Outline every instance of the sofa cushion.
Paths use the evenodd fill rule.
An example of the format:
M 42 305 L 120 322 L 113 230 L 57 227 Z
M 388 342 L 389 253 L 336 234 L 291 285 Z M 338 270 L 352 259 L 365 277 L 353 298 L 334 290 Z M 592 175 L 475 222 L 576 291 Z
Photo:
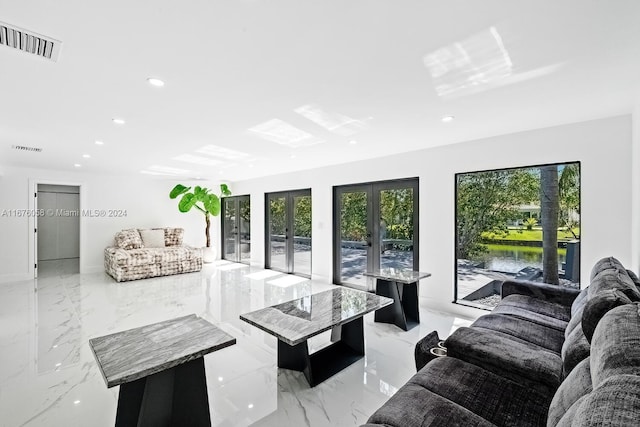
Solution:
M 504 333 L 550 350 L 559 354 L 561 350 L 564 339 L 564 335 L 561 330 L 547 327 L 531 321 L 513 316 L 492 313 L 478 318 L 471 326 L 478 327 Z
M 554 396 L 549 409 L 548 420 L 547 427 L 555 427 L 571 406 L 575 404 L 579 399 L 592 391 L 592 385 L 590 367 L 590 360 L 587 358 L 580 362 L 575 368 L 567 377 L 560 386 Z
M 140 235 L 137 229 L 125 229 L 115 234 L 114 238 L 116 246 L 122 249 L 135 249 L 144 248 L 143 243 Z
M 607 378 L 616 375 L 640 375 L 640 303 L 633 303 L 614 308 L 605 315 L 598 324 L 593 335 L 591 346 L 591 370 L 594 389 L 600 385 Z
M 164 230 L 160 229 L 140 229 L 139 231 L 143 244 L 145 248 L 165 248 L 165 234 Z
M 588 287 L 582 289 L 580 293 L 576 298 L 573 303 L 571 307 L 571 317 L 573 318 L 574 315 L 586 304 L 588 292 Z
M 170 246 L 181 246 L 183 243 L 184 228 L 164 228 L 165 238 L 165 246 L 169 247 Z
M 566 338 L 562 346 L 562 350 L 561 352 L 563 364 L 563 375 L 566 377 L 580 362 L 589 357 L 590 351 L 590 345 L 583 332 L 581 324 L 579 323 Z
M 612 309 L 625 304 L 629 304 L 632 302 L 622 291 L 615 289 L 610 289 L 601 291 L 587 302 L 584 309 L 581 323 L 584 334 L 587 340 L 590 341 L 597 325 L 604 315 Z
M 500 301 L 500 305 L 507 305 L 523 309 L 561 320 L 567 323 L 570 319 L 570 308 L 556 303 L 552 303 L 533 297 L 525 295 L 510 295 L 504 298 Z
M 608 290 L 618 290 L 624 293 L 627 297 L 633 301 L 640 301 L 640 293 L 633 282 L 629 277 L 626 270 L 609 270 L 600 272 L 597 276 L 591 283 L 588 289 L 588 298 L 591 299 L 597 295 L 600 292 Z
M 556 329 L 562 332 L 564 332 L 567 326 L 568 322 L 566 321 L 530 310 L 525 307 L 515 306 L 509 303 L 503 304 L 504 298 L 491 313 L 496 314 L 504 314 L 513 316 L 533 322 L 548 327 Z M 509 298 L 516 295 L 512 295 L 504 299 Z
M 605 257 L 596 262 L 591 271 L 590 277 L 590 281 L 593 282 L 597 275 L 604 271 L 626 271 L 626 270 L 620 261 L 613 257 Z
M 474 364 L 501 376 L 524 384 L 547 395 L 552 396 L 562 380 L 562 361 L 560 355 L 542 347 L 515 338 L 503 333 L 480 328 L 460 327 L 444 342 L 449 356 Z
M 609 426 L 634 427 L 639 425 L 640 402 L 640 377 L 636 375 L 618 375 L 607 379 L 590 393 L 579 399 L 567 412 L 561 419 L 556 427 L 591 426 Z

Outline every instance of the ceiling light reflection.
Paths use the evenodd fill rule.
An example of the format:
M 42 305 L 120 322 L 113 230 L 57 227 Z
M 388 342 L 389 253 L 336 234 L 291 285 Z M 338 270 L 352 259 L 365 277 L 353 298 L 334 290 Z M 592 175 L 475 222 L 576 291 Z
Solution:
M 326 112 L 317 105 L 309 104 L 296 108 L 294 111 L 311 121 L 331 132 L 343 136 L 349 136 L 366 129 L 368 126 L 365 122 L 337 113 Z
M 307 132 L 300 129 L 286 122 L 279 119 L 272 119 L 249 129 L 250 132 L 263 139 L 293 148 L 305 147 L 325 142 L 320 139 Z

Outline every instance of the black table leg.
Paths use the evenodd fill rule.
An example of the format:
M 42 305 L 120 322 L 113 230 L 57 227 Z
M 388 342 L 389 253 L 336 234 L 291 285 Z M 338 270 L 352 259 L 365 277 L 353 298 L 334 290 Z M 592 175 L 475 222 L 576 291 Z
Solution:
M 419 324 L 418 297 L 418 285 L 416 282 L 407 284 L 381 279 L 377 279 L 376 284 L 376 294 L 387 297 L 392 298 L 394 302 L 389 306 L 376 310 L 374 316 L 374 321 L 384 323 L 392 323 L 406 331 L 411 328 Z
M 361 317 L 340 326 L 339 340 L 315 353 L 309 354 L 307 341 L 292 346 L 278 339 L 278 367 L 303 372 L 311 387 L 315 386 L 362 358 L 365 352 L 364 341 L 363 318 Z
M 120 386 L 115 427 L 124 427 L 133 426 L 141 427 L 150 426 L 159 427 L 182 426 L 211 426 L 210 415 L 204 364 L 204 359 L 201 357 L 172 368 Z

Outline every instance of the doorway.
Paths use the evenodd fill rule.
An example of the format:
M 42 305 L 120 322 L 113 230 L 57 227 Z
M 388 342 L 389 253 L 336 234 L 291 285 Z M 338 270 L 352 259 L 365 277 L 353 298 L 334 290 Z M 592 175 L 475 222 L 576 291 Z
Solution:
M 369 290 L 371 286 L 368 279 L 364 274 L 382 268 L 403 268 L 417 270 L 419 265 L 418 250 L 418 205 L 419 187 L 417 178 L 340 186 L 334 187 L 334 283 Z
M 266 251 L 266 268 L 311 278 L 311 262 L 312 240 L 311 229 L 312 225 L 311 218 L 312 202 L 310 189 L 272 193 L 266 193 Z
M 80 249 L 80 187 L 68 185 L 37 184 L 35 196 L 36 217 L 35 237 L 36 241 L 35 248 L 35 277 L 44 277 L 62 274 L 70 274 L 79 273 Z
M 249 264 L 251 257 L 250 208 L 250 196 L 246 195 L 244 196 L 238 196 L 226 197 L 222 199 L 223 208 L 222 223 L 222 258 L 229 261 L 238 262 Z

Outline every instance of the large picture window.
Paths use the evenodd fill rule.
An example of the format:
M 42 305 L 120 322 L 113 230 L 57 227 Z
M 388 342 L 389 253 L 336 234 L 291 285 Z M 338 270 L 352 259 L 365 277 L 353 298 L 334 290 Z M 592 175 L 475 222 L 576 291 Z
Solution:
M 580 279 L 580 162 L 572 162 L 535 166 L 463 173 L 456 174 L 456 255 L 455 302 L 491 310 L 499 301 L 502 282 L 508 279 L 517 279 L 539 281 L 578 288 Z

